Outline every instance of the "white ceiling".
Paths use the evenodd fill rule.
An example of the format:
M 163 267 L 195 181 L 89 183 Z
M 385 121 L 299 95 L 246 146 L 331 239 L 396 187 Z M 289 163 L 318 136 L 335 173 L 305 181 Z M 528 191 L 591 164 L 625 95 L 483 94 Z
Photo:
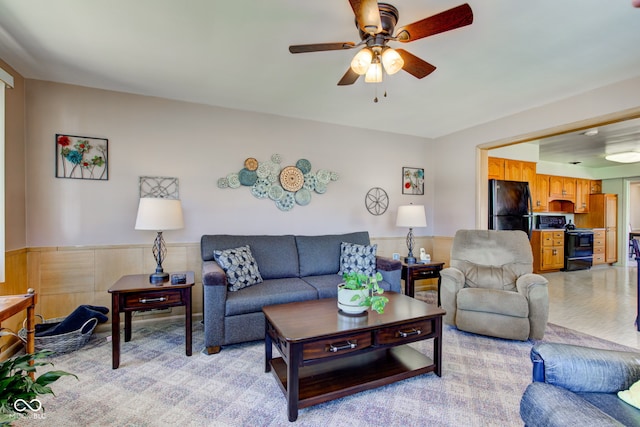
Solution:
M 335 85 L 345 72 L 356 50 L 320 52 L 293 55 L 287 51 L 290 44 L 359 41 L 352 10 L 347 0 L 225 0 L 0 0 L 0 57 L 26 77 L 153 96 L 431 138 L 438 137 L 609 84 L 640 76 L 640 9 L 633 9 L 630 0 L 547 0 L 525 1 L 501 0 L 468 1 L 474 13 L 473 25 L 401 45 L 407 50 L 439 68 L 421 81 L 404 72 L 386 78 L 382 85 L 367 84 L 361 79 L 350 87 Z M 397 28 L 464 3 L 459 0 L 390 0 L 400 13 Z

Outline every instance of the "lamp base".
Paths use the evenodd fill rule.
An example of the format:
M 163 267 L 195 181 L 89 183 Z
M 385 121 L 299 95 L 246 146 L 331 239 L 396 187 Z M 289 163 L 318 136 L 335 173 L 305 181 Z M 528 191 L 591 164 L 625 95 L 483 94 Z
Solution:
M 415 257 L 405 257 L 404 260 L 405 263 L 408 264 L 415 264 L 417 261 Z
M 156 272 L 157 273 L 152 273 L 149 277 L 150 283 L 155 284 L 160 284 L 168 281 L 169 279 L 169 274 L 164 272 L 160 273 Z

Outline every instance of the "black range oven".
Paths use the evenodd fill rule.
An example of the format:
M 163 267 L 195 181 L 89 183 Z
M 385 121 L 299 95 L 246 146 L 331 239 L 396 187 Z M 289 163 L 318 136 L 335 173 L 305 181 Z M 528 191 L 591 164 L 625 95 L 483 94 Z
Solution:
M 570 222 L 568 225 L 564 216 L 552 215 L 543 216 L 541 215 L 536 217 L 536 228 L 541 229 L 565 229 L 564 248 L 564 271 L 571 271 L 588 269 L 592 266 L 593 254 L 593 239 L 594 235 L 593 230 L 587 229 L 578 229 Z
M 594 234 L 592 230 L 586 229 L 574 229 L 565 231 L 565 271 L 570 271 L 588 269 L 592 266 L 593 252 L 593 242 Z

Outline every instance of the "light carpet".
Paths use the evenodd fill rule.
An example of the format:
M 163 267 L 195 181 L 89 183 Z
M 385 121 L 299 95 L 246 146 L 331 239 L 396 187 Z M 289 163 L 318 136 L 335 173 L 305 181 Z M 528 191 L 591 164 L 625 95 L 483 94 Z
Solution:
M 121 344 L 121 366 L 116 371 L 111 368 L 111 343 L 107 341 L 105 333 L 95 334 L 86 346 L 77 352 L 52 357 L 53 367 L 76 374 L 80 378 L 64 377 L 52 385 L 56 396 L 43 396 L 44 419 L 25 418 L 14 424 L 20 426 L 291 426 L 287 418 L 286 401 L 272 374 L 264 372 L 264 343 L 256 342 L 225 347 L 219 354 L 208 356 L 200 352 L 203 346 L 203 325 L 194 322 L 194 354 L 190 358 L 184 355 L 184 323 L 177 321 L 158 321 L 133 328 L 132 341 Z M 518 342 L 473 335 L 445 325 L 443 333 L 443 362 L 442 377 L 429 374 L 300 410 L 296 426 L 521 426 L 519 402 L 524 390 L 531 380 L 531 363 L 528 355 L 534 342 Z M 544 340 L 603 348 L 630 350 L 623 346 L 554 325 L 549 323 Z M 412 345 L 427 355 L 432 354 L 432 340 Z

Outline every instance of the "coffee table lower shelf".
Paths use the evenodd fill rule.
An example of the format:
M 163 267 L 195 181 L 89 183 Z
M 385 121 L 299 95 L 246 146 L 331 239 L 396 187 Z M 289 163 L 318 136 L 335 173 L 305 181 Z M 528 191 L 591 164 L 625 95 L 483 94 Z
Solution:
M 392 383 L 415 376 L 435 371 L 436 367 L 433 360 L 407 345 L 373 351 L 301 367 L 298 372 L 299 380 L 298 384 L 299 392 L 297 407 L 302 408 L 314 405 Z M 287 388 L 287 363 L 280 357 L 270 360 L 271 369 L 286 397 L 288 397 Z

